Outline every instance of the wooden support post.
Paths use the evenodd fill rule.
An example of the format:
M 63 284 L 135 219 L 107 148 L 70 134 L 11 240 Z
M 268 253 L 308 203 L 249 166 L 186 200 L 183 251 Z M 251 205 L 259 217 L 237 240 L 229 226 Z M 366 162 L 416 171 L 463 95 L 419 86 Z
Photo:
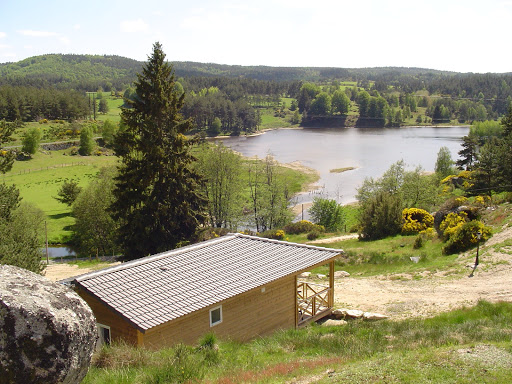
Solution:
M 328 299 L 329 307 L 333 307 L 334 305 L 334 260 L 329 263 L 329 287 L 330 289 L 328 295 Z
M 298 293 L 298 282 L 297 275 L 295 275 L 294 283 L 294 287 L 295 293 L 294 291 L 295 297 L 295 328 L 298 328 L 299 320 L 299 316 L 298 312 L 299 308 L 298 301 L 299 300 Z
M 144 339 L 143 335 L 141 331 L 137 329 L 137 346 L 139 347 L 143 347 L 144 345 Z

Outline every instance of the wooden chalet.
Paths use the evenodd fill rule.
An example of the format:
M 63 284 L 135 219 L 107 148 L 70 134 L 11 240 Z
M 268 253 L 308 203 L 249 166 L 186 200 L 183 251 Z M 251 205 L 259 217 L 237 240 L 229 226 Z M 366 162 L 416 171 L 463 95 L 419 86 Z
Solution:
M 334 261 L 343 251 L 239 234 L 229 234 L 222 237 L 174 250 L 150 256 L 66 280 L 91 307 L 97 319 L 100 338 L 103 342 L 122 339 L 131 344 L 154 348 L 180 343 L 195 344 L 202 335 L 211 332 L 222 338 L 245 340 L 281 329 L 299 327 L 330 314 L 334 303 Z M 329 284 L 324 286 L 301 280 L 298 275 L 315 267 L 329 264 Z

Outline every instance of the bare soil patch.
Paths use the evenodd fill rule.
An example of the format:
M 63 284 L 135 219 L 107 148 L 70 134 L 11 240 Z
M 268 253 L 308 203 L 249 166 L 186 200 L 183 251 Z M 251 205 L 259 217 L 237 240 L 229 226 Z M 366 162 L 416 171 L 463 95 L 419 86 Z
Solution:
M 468 277 L 471 271 L 469 267 L 474 261 L 474 251 L 461 255 L 459 259 L 461 267 L 466 267 L 464 273 L 452 271 L 445 271 L 433 273 L 427 271 L 420 276 L 414 276 L 406 274 L 368 277 L 360 278 L 352 276 L 335 280 L 335 299 L 337 307 L 344 307 L 388 315 L 392 319 L 400 319 L 414 317 L 427 317 L 464 306 L 472 306 L 480 300 L 486 300 L 492 302 L 505 301 L 512 302 L 512 254 L 495 252 L 492 246 L 512 237 L 512 228 L 507 228 L 502 232 L 495 235 L 480 249 L 480 263 L 473 277 Z
M 50 263 L 42 274 L 52 281 L 56 281 L 72 277 L 73 277 L 87 273 L 100 269 L 115 265 L 120 264 L 119 262 L 109 263 L 104 263 L 98 264 L 93 267 L 89 268 L 81 268 L 74 264 L 51 262 Z

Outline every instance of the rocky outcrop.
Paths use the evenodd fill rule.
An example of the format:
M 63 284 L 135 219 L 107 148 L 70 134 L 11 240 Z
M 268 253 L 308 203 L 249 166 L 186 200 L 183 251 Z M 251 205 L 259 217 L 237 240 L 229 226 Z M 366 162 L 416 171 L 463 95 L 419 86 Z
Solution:
M 0 383 L 80 383 L 88 370 L 97 339 L 97 333 L 94 315 L 86 303 L 74 292 L 65 286 L 52 282 L 44 277 L 17 267 L 0 265 Z

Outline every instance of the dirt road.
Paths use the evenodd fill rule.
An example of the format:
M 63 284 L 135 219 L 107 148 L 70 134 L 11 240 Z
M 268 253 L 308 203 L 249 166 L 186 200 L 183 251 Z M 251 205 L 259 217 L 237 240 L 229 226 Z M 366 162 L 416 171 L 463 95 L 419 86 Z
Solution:
M 465 267 L 474 263 L 474 251 L 460 256 L 459 260 L 461 268 L 457 271 L 448 271 L 432 274 L 427 272 L 417 276 L 407 275 L 394 275 L 359 278 L 355 277 L 336 279 L 335 284 L 335 299 L 337 306 L 385 314 L 394 319 L 413 317 L 423 317 L 446 311 L 466 305 L 472 305 L 481 299 L 493 302 L 500 301 L 507 301 L 512 302 L 512 246 L 509 253 L 495 253 L 492 246 L 512 237 L 512 227 L 507 229 L 491 238 L 480 250 L 480 263 L 473 277 L 469 278 L 471 268 Z M 461 274 L 460 269 L 466 270 Z

